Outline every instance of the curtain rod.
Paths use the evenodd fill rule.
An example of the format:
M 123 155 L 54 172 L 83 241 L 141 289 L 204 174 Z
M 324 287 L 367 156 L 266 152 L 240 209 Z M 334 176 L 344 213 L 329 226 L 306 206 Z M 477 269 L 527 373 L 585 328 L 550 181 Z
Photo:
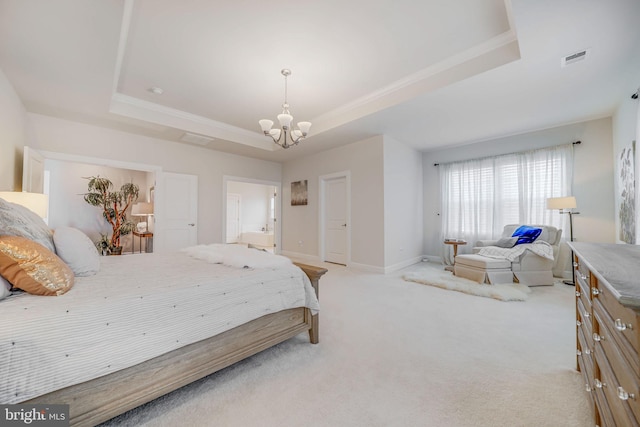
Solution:
M 572 142 L 573 145 L 580 145 L 582 143 L 579 139 L 578 141 Z M 439 163 L 434 163 L 433 166 L 438 166 L 441 164 Z M 501 154 L 502 155 L 515 154 L 516 152 L 512 153 L 511 153 Z M 544 147 L 547 148 L 549 147 Z M 534 149 L 533 151 L 535 151 Z

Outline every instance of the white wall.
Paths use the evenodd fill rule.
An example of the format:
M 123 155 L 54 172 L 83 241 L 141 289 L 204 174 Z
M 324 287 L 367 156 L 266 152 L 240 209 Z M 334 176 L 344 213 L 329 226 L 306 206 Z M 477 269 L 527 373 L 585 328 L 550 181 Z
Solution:
M 145 201 L 147 197 L 147 175 L 153 175 L 145 172 L 114 168 L 96 165 L 90 165 L 54 160 L 45 160 L 45 170 L 49 172 L 50 179 L 49 196 L 49 214 L 48 223 L 51 229 L 55 229 L 61 226 L 70 226 L 80 229 L 95 242 L 99 239 L 101 234 L 112 235 L 112 229 L 102 215 L 102 209 L 87 204 L 82 197 L 87 191 L 88 180 L 84 177 L 99 176 L 110 179 L 113 183 L 116 190 L 126 183 L 132 182 L 140 186 L 140 195 L 138 201 Z M 131 251 L 132 234 L 122 237 L 121 242 L 124 251 Z M 135 222 L 139 221 L 134 217 L 130 217 L 130 209 L 128 217 Z
M 383 137 L 377 136 L 365 140 L 285 163 L 283 167 L 282 182 L 283 186 L 282 209 L 283 226 L 282 243 L 283 253 L 301 256 L 316 260 L 319 260 L 319 222 L 319 176 L 349 171 L 351 179 L 351 257 L 350 265 L 379 270 L 384 268 L 384 214 Z M 291 206 L 291 182 L 308 179 L 308 206 Z
M 640 244 L 640 207 L 638 204 L 638 197 L 640 185 L 640 100 L 636 99 L 631 99 L 631 94 L 638 90 L 640 83 L 639 79 L 628 86 L 628 90 L 629 96 L 624 98 L 621 102 L 613 118 L 613 141 L 615 189 L 615 234 L 616 242 L 621 243 L 620 234 L 620 218 L 621 190 L 618 179 L 620 175 L 619 158 L 623 149 L 628 147 L 632 141 L 636 141 L 635 175 L 636 203 L 636 244 Z
M 223 242 L 223 205 L 223 175 L 277 182 L 281 181 L 281 164 L 219 152 L 199 147 L 152 138 L 32 113 L 27 113 L 31 130 L 28 145 L 40 150 L 159 166 L 166 172 L 171 172 L 198 175 L 198 243 Z
M 384 263 L 386 271 L 394 270 L 420 261 L 423 255 L 423 184 L 422 177 L 423 171 L 422 154 L 415 150 L 385 135 L 384 140 L 384 234 L 385 250 Z
M 27 126 L 28 120 L 26 111 L 22 103 L 13 87 L 2 70 L 0 68 L 0 191 L 20 191 L 22 179 L 22 153 L 27 137 Z
M 433 164 L 502 154 L 570 143 L 579 140 L 583 143 L 574 147 L 574 195 L 577 200 L 579 215 L 574 216 L 574 238 L 579 241 L 613 243 L 615 239 L 614 186 L 612 127 L 611 117 L 595 120 L 488 141 L 434 152 L 424 153 L 424 231 L 425 253 L 434 256 L 440 256 L 442 249 L 440 212 L 440 199 L 438 170 Z M 459 248 L 460 252 L 469 252 L 471 245 Z

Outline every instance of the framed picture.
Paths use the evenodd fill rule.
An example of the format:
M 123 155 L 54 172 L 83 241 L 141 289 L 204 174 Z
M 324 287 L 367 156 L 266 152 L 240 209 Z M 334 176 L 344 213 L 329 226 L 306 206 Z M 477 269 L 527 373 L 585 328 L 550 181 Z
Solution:
M 619 164 L 619 170 L 618 185 L 620 193 L 619 217 L 620 221 L 619 226 L 619 239 L 624 242 L 630 244 L 636 244 L 636 190 L 635 185 L 636 167 L 635 163 L 636 149 L 636 140 L 622 150 L 618 160 Z
M 308 205 L 308 195 L 307 180 L 303 180 L 301 181 L 291 182 L 291 205 L 295 206 Z

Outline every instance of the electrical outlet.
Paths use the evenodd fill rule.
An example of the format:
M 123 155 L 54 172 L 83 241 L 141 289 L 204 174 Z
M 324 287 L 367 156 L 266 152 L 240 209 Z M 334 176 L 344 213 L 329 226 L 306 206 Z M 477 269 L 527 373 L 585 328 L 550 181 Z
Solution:
M 305 246 L 304 245 L 304 242 L 301 240 L 298 241 L 298 246 L 301 247 Z

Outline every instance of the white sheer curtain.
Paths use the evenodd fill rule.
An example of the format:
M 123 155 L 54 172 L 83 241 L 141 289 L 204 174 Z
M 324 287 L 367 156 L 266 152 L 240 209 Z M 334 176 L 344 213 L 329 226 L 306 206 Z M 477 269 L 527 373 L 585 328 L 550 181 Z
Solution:
M 481 239 L 494 239 L 500 237 L 504 226 L 508 224 L 542 224 L 555 226 L 564 229 L 564 214 L 546 209 L 546 199 L 550 197 L 559 197 L 571 195 L 573 156 L 573 143 L 560 146 L 493 157 L 443 164 L 439 165 L 439 173 L 441 186 L 442 238 L 464 239 L 470 244 L 465 247 L 460 247 L 460 253 L 470 252 L 474 241 Z

